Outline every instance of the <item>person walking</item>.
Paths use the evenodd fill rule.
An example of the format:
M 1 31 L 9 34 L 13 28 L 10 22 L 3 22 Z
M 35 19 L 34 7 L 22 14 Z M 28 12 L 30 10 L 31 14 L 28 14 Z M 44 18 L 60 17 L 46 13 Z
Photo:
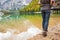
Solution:
M 51 10 L 50 10 L 52 5 L 54 5 L 51 3 L 54 3 L 50 1 L 52 0 L 40 0 L 41 7 L 42 19 L 43 19 L 42 24 L 43 32 L 43 36 L 46 37 L 47 36 L 48 28 L 49 21 L 51 12 Z

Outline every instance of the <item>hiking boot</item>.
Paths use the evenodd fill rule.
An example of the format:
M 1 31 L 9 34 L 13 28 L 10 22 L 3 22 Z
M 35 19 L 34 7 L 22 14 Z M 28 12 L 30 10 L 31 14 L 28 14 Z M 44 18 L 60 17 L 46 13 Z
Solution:
M 42 35 L 44 36 L 42 37 L 46 37 L 47 35 L 47 31 L 44 31 Z

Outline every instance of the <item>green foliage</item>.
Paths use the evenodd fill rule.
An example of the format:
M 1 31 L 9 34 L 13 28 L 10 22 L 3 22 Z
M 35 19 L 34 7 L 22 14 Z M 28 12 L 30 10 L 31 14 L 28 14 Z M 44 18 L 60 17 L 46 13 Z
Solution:
M 39 11 L 40 9 L 40 5 L 38 4 L 39 0 L 32 0 L 32 2 L 31 3 L 20 10 L 18 11 L 26 11 L 24 12 L 28 11 L 26 12 L 31 11 Z

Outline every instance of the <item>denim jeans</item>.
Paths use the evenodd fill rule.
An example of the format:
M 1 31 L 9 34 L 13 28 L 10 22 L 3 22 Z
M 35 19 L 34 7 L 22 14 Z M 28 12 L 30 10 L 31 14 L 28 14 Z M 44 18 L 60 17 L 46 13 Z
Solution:
M 43 31 L 48 31 L 48 27 L 50 15 L 50 10 L 44 10 L 40 11 L 42 12 L 42 19 L 43 19 L 42 23 Z

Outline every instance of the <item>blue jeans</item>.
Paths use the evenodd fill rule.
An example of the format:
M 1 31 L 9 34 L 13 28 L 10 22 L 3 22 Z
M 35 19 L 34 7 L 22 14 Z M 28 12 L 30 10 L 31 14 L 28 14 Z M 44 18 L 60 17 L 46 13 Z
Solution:
M 43 19 L 42 23 L 43 31 L 48 31 L 48 27 L 50 15 L 50 10 L 44 10 L 40 11 L 42 12 L 42 19 Z

